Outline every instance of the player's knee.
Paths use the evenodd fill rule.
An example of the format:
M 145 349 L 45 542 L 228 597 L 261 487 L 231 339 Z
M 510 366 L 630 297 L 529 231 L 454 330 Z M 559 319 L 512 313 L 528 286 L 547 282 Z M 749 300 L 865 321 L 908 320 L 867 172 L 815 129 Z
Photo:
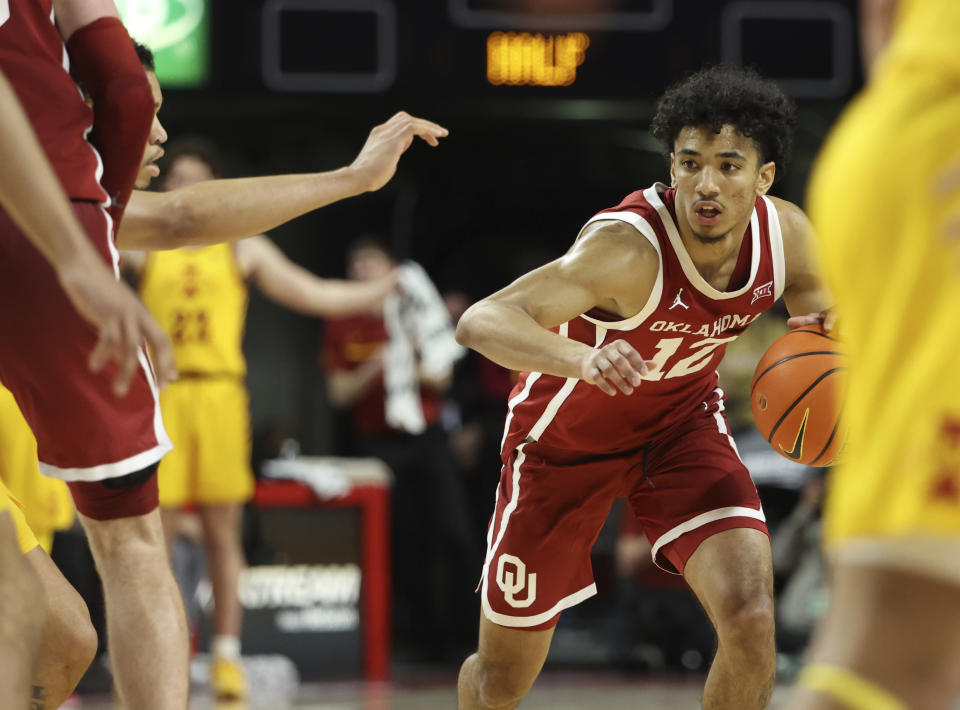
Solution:
M 773 641 L 775 621 L 773 601 L 769 593 L 764 590 L 737 590 L 727 595 L 718 606 L 717 631 L 722 640 L 732 643 L 741 648 L 764 654 Z
M 508 707 L 522 699 L 529 691 L 537 675 L 530 674 L 522 664 L 496 662 L 478 655 L 476 668 L 477 692 L 482 707 Z
M 98 567 L 116 560 L 127 560 L 147 563 L 155 557 L 167 562 L 167 556 L 164 537 L 158 514 L 154 512 L 146 515 L 135 516 L 112 520 L 84 520 L 84 526 Z
M 98 636 L 85 607 L 81 609 L 72 609 L 68 607 L 61 607 L 56 610 L 47 610 L 47 624 L 55 626 L 45 634 L 55 639 L 63 675 L 68 678 L 72 684 L 78 682 L 95 657 L 98 646 Z

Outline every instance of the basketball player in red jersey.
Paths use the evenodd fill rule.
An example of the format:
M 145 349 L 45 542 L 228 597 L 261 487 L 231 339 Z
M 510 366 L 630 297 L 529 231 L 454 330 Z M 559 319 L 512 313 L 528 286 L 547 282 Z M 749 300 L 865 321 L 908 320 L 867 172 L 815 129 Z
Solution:
M 12 390 L 38 441 L 41 472 L 68 480 L 103 580 L 115 677 L 125 704 L 137 708 L 184 707 L 187 694 L 187 646 L 183 611 L 166 556 L 157 510 L 156 463 L 170 447 L 156 404 L 156 382 L 146 355 L 138 352 L 139 367 L 121 400 L 112 386 L 115 364 L 91 377 L 85 368 L 98 333 L 76 314 L 50 270 L 6 213 L 0 213 L 0 329 L 8 346 L 0 349 L 0 379 Z M 155 117 L 160 97 L 155 75 L 148 80 L 110 0 L 0 0 L 0 65 L 19 96 L 79 218 L 104 262 L 117 266 L 113 233 L 142 167 L 148 182 L 166 136 Z M 338 199 L 381 187 L 393 174 L 399 157 L 417 135 L 435 145 L 444 128 L 402 114 L 375 130 L 350 168 L 289 179 L 267 178 L 257 186 L 234 184 L 230 200 L 215 189 L 200 200 L 220 216 L 227 211 L 240 220 L 256 207 L 271 226 Z M 168 206 L 152 202 L 138 213 L 157 245 L 176 246 L 176 239 L 194 239 L 198 228 L 209 241 L 225 240 L 205 211 L 187 198 L 175 210 L 177 223 L 156 213 Z M 67 73 L 68 53 L 73 69 L 93 101 L 93 116 Z M 240 237 L 251 234 L 227 218 Z M 148 161 L 140 165 L 146 143 Z M 127 243 L 133 248 L 145 248 L 144 243 Z
M 164 551 L 156 506 L 156 484 L 151 478 L 156 461 L 169 447 L 155 405 L 156 382 L 137 334 L 128 329 L 131 346 L 137 348 L 137 366 L 128 384 L 114 389 L 115 362 L 92 374 L 87 367 L 98 340 L 98 330 L 78 314 L 46 260 L 29 242 L 8 210 L 0 213 L 0 327 L 4 344 L 0 351 L 0 379 L 12 390 L 38 441 L 43 472 L 68 480 L 103 581 L 116 679 L 125 704 L 138 709 L 185 706 L 187 646 L 182 608 Z M 120 218 L 139 167 L 137 158 L 149 132 L 153 106 L 150 89 L 131 42 L 111 0 L 1 0 L 0 5 L 0 66 L 18 96 L 91 245 L 105 265 L 115 266 L 112 227 Z M 41 652 L 41 662 L 34 674 L 36 685 L 76 682 L 76 667 L 55 667 L 62 657 Z M 95 101 L 95 112 L 86 106 L 66 68 L 71 67 Z M 45 597 L 55 601 L 62 586 L 45 584 Z M 90 624 L 83 613 L 74 620 L 80 632 Z M 36 707 L 48 707 L 49 697 L 36 699 Z M 60 639 L 64 647 L 76 641 L 74 635 Z
M 0 203 L 23 229 L 25 235 L 52 265 L 64 290 L 76 308 L 100 330 L 98 348 L 120 364 L 115 384 L 121 391 L 138 365 L 137 350 L 144 334 L 157 353 L 161 364 L 169 362 L 170 346 L 158 325 L 154 323 L 134 294 L 107 269 L 75 217 L 65 193 L 40 146 L 11 86 L 0 73 L 0 167 Z M 13 518 L 16 528 L 7 522 L 0 523 L 0 608 L 3 614 L 0 635 L 0 694 L 12 707 L 55 708 L 65 700 L 95 653 L 98 641 L 81 598 L 65 580 L 30 533 L 16 502 L 0 485 L 0 512 L 0 518 Z M 46 672 L 37 672 L 36 663 L 41 654 Z
M 704 607 L 718 635 L 718 649 L 706 682 L 702 706 L 708 710 L 749 710 L 767 707 L 775 672 L 771 553 L 761 503 L 728 429 L 716 369 L 727 344 L 782 295 L 792 315 L 821 312 L 831 305 L 811 256 L 812 233 L 807 218 L 794 204 L 765 196 L 788 157 L 795 108 L 775 85 L 746 70 L 720 67 L 703 70 L 671 88 L 660 100 L 652 129 L 669 149 L 671 186 L 655 183 L 589 220 L 566 255 L 530 273 L 471 307 L 460 320 L 457 339 L 498 363 L 522 373 L 510 400 L 502 449 L 503 465 L 481 584 L 482 604 L 478 651 L 462 664 L 459 682 L 459 707 L 464 710 L 512 708 L 528 691 L 543 665 L 560 612 L 596 593 L 589 553 L 615 497 L 627 497 L 651 542 L 654 562 L 684 576 Z

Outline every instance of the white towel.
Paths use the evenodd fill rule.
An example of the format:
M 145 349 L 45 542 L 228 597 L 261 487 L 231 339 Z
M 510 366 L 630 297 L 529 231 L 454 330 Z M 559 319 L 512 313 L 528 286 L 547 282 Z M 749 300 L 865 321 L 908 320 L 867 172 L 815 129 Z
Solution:
M 389 426 L 414 434 L 422 433 L 426 428 L 419 391 L 419 372 L 431 379 L 443 379 L 452 373 L 453 364 L 465 354 L 465 349 L 456 342 L 448 312 L 439 294 L 423 268 L 411 260 L 399 266 L 400 291 L 392 293 L 384 302 L 384 317 L 388 340 L 384 353 L 384 381 L 386 393 L 385 418 Z

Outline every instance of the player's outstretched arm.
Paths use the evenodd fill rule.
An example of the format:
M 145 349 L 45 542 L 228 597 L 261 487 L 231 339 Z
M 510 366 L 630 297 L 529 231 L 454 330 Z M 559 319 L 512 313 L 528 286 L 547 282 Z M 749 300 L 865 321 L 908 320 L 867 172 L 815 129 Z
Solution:
M 795 204 L 776 198 L 771 198 L 775 202 L 780 218 L 784 244 L 785 276 L 784 301 L 790 315 L 788 326 L 793 327 L 821 324 L 826 331 L 832 330 L 835 324 L 834 301 L 826 287 L 815 251 L 816 236 L 813 227 L 806 215 Z
M 397 277 L 394 272 L 381 279 L 365 282 L 321 278 L 289 260 L 277 246 L 264 236 L 257 236 L 237 242 L 237 258 L 248 278 L 270 299 L 300 313 L 311 316 L 336 317 L 371 310 L 381 305 L 388 294 L 396 287 Z
M 62 286 L 76 309 L 100 330 L 100 339 L 90 362 L 91 369 L 98 372 L 109 360 L 115 360 L 119 366 L 114 388 L 119 395 L 125 393 L 135 370 L 139 367 L 139 349 L 145 336 L 154 351 L 158 376 L 163 382 L 175 377 L 172 350 L 165 335 L 130 289 L 118 281 L 97 253 L 76 219 L 61 185 L 40 146 L 11 86 L 0 74 L 0 150 L 0 203 L 36 247 L 55 268 Z
M 512 370 L 532 371 L 585 380 L 612 396 L 619 390 L 630 395 L 652 365 L 624 340 L 617 340 L 599 349 L 553 333 L 550 329 L 568 321 L 597 306 L 627 318 L 640 311 L 652 290 L 659 268 L 659 259 L 652 246 L 629 225 L 612 221 L 594 223 L 566 255 L 521 277 L 505 288 L 471 306 L 460 319 L 457 328 L 457 341 Z
M 362 149 L 351 165 L 330 172 L 207 181 L 164 193 L 134 192 L 118 235 L 118 243 L 122 249 L 154 250 L 232 241 L 260 234 L 301 215 L 337 201 L 381 188 L 394 174 L 400 157 L 418 137 L 434 147 L 449 132 L 435 123 L 400 112 L 385 123 L 372 129 Z

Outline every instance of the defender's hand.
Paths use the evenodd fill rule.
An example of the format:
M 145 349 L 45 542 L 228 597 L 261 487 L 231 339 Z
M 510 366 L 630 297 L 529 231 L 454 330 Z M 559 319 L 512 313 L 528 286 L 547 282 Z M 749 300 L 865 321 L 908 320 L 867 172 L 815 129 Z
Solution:
M 623 340 L 617 340 L 593 352 L 582 362 L 580 379 L 596 386 L 610 396 L 616 395 L 618 390 L 628 395 L 633 393 L 635 387 L 640 385 L 644 376 L 657 365 L 654 361 L 644 360 L 632 345 Z
M 448 130 L 439 125 L 427 120 L 415 117 L 401 111 L 386 122 L 372 129 L 365 144 L 350 167 L 360 176 L 360 181 L 366 191 L 375 191 L 384 186 L 394 175 L 400 157 L 412 143 L 415 137 L 419 137 L 435 148 L 439 143 L 438 139 L 448 135 Z
M 98 372 L 112 359 L 118 366 L 113 385 L 116 396 L 124 396 L 136 371 L 140 366 L 139 355 L 144 338 L 152 350 L 154 367 L 160 387 L 177 378 L 171 342 L 142 303 L 127 285 L 117 280 L 104 263 L 96 262 L 68 267 L 60 270 L 60 281 L 69 298 L 81 315 L 99 329 L 99 339 L 87 362 L 91 371 Z

